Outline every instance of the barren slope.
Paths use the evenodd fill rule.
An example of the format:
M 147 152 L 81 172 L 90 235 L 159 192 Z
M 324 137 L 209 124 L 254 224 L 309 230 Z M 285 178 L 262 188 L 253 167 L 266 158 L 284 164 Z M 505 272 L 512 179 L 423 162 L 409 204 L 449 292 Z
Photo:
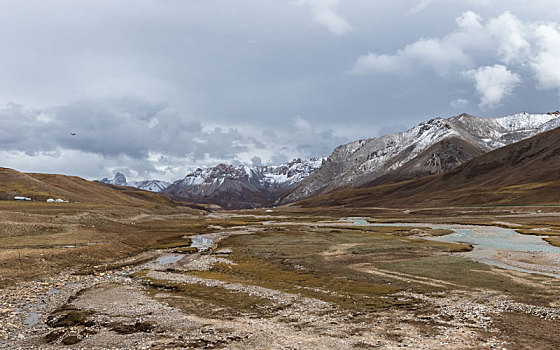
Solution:
M 59 198 L 73 202 L 126 205 L 135 206 L 151 206 L 160 204 L 169 205 L 177 205 L 174 201 L 165 196 L 129 187 L 122 187 L 104 184 L 96 181 L 90 181 L 74 176 L 59 175 L 51 174 L 23 173 L 7 168 L 0 168 L 0 200 L 13 200 L 14 196 L 26 196 L 35 201 L 44 201 L 49 198 Z
M 558 126 L 559 120 L 557 114 L 535 114 L 522 113 L 500 118 L 482 118 L 464 114 L 447 119 L 437 118 L 422 123 L 402 133 L 397 133 L 369 139 L 361 140 L 337 147 L 320 168 L 280 199 L 279 203 L 287 203 L 300 200 L 314 194 L 325 193 L 345 187 L 355 188 L 375 180 L 377 184 L 397 181 L 445 171 L 457 166 L 470 159 L 483 153 L 508 145 Z
M 427 176 L 416 180 L 380 185 L 374 181 L 358 189 L 346 189 L 313 197 L 298 203 L 304 206 L 334 206 L 341 205 L 355 207 L 363 207 L 383 205 L 392 206 L 431 206 L 452 205 L 551 204 L 560 202 L 560 180 L 558 176 L 560 169 L 560 128 L 559 128 L 484 154 L 452 170 L 440 175 Z

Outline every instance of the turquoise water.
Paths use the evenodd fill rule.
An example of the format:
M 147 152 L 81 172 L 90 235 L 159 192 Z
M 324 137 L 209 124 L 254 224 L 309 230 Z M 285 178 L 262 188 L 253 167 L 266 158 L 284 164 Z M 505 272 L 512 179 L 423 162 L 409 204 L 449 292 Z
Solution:
M 196 236 L 190 237 L 191 241 L 191 247 L 195 247 L 200 251 L 205 251 L 211 248 L 214 243 L 214 239 L 205 235 L 198 235 Z
M 472 251 L 458 254 L 479 262 L 508 269 L 533 273 L 537 273 L 560 278 L 560 275 L 550 273 L 533 271 L 509 265 L 499 261 L 494 258 L 496 252 L 503 250 L 525 252 L 540 252 L 560 254 L 560 247 L 553 246 L 543 240 L 543 236 L 525 235 L 517 233 L 515 230 L 511 229 L 492 226 L 478 226 L 434 224 L 422 223 L 369 223 L 365 218 L 344 218 L 343 221 L 350 221 L 359 226 L 394 226 L 417 227 L 427 227 L 437 229 L 447 229 L 454 232 L 445 236 L 431 237 L 422 237 L 425 239 L 444 242 L 461 243 L 471 244 L 474 248 Z
M 32 312 L 28 314 L 29 315 L 25 318 L 24 323 L 25 325 L 29 326 L 33 326 L 39 322 L 39 318 L 41 315 L 41 314 L 33 312 Z
M 164 265 L 174 263 L 180 260 L 186 256 L 185 254 L 167 254 L 169 255 L 164 255 L 160 256 L 157 260 L 158 263 Z
M 517 233 L 515 230 L 511 229 L 496 227 L 491 227 L 479 226 L 476 233 L 471 229 L 460 229 L 449 227 L 455 233 L 444 236 L 438 237 L 438 241 L 455 242 L 462 242 L 497 250 L 509 250 L 529 252 L 543 252 L 560 253 L 560 247 L 553 246 L 544 241 L 541 236 L 525 235 Z

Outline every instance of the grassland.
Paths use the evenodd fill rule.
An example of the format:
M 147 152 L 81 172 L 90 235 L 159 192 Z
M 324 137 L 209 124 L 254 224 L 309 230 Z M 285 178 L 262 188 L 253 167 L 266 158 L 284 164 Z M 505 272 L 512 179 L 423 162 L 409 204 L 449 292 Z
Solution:
M 0 201 L 0 276 L 0 301 L 10 305 L 16 286 L 26 282 L 38 287 L 26 287 L 29 293 L 46 293 L 53 278 L 52 286 L 65 285 L 54 277 L 72 280 L 70 298 L 40 294 L 52 308 L 51 316 L 67 312 L 81 312 L 88 317 L 79 325 L 59 327 L 48 340 L 30 327 L 28 345 L 54 348 L 67 339 L 80 341 L 82 347 L 128 344 L 131 348 L 149 341 L 163 348 L 274 348 L 306 346 L 312 348 L 397 348 L 404 344 L 413 348 L 437 348 L 444 338 L 453 349 L 503 347 L 552 349 L 557 343 L 544 335 L 560 321 L 560 282 L 553 278 L 505 270 L 471 261 L 457 254 L 473 248 L 465 244 L 435 242 L 424 238 L 449 233 L 428 228 L 393 226 L 357 226 L 339 219 L 349 216 L 365 216 L 371 222 L 461 223 L 512 227 L 529 234 L 555 232 L 558 226 L 554 208 L 538 215 L 534 208 L 524 211 L 518 208 L 430 208 L 420 209 L 344 208 L 339 210 L 327 209 L 277 208 L 272 213 L 261 210 L 213 213 L 180 205 L 115 205 L 104 203 L 21 203 Z M 210 252 L 200 253 L 190 247 L 192 236 L 205 234 L 220 238 Z M 163 266 L 153 262 L 159 255 L 185 253 L 183 260 Z M 101 298 L 111 287 L 119 291 L 118 296 Z M 140 333 L 135 327 L 136 323 L 152 325 Z M 115 323 L 132 334 L 122 334 L 114 330 Z M 141 294 L 143 303 L 132 307 L 131 300 L 139 300 Z M 14 330 L 13 344 L 22 344 Z M 144 311 L 149 306 L 151 311 L 170 307 L 166 312 Z M 542 326 L 531 333 L 527 329 L 538 324 Z M 0 314 L 0 338 L 4 323 Z

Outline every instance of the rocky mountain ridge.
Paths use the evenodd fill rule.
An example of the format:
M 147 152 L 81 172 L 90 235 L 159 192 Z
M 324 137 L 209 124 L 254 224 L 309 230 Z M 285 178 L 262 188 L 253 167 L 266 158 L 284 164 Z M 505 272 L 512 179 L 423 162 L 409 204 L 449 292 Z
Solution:
M 296 159 L 288 163 L 276 166 L 256 166 L 250 167 L 221 164 L 211 168 L 200 168 L 170 185 L 164 192 L 179 196 L 198 203 L 210 203 L 219 205 L 227 209 L 252 208 L 269 205 L 273 203 L 284 193 L 292 188 L 310 175 L 323 164 L 323 158 L 316 158 L 307 160 Z
M 520 113 L 499 118 L 483 118 L 465 114 L 445 119 L 435 118 L 422 123 L 406 131 L 353 142 L 337 147 L 325 161 L 324 165 L 282 197 L 277 203 L 282 204 L 294 202 L 315 194 L 324 193 L 344 187 L 358 187 L 375 182 L 382 183 L 398 181 L 441 172 L 452 169 L 475 157 L 490 151 L 522 140 L 543 132 L 560 126 L 560 116 L 554 113 L 540 114 Z
M 436 174 L 451 170 L 487 152 L 506 146 L 560 126 L 560 113 L 539 114 L 520 113 L 498 118 L 485 118 L 464 114 L 449 118 L 433 118 L 406 131 L 352 142 L 337 147 L 329 157 L 305 160 L 297 159 L 279 166 L 237 166 L 222 164 L 209 168 L 200 168 L 171 184 L 163 181 L 151 180 L 128 183 L 123 173 L 117 173 L 114 178 L 100 181 L 116 185 L 131 186 L 155 192 L 168 193 L 198 203 L 216 204 L 228 209 L 251 208 L 291 203 L 316 194 L 325 193 L 345 187 L 355 188 L 418 178 L 425 175 Z
M 104 178 L 100 180 L 100 182 L 120 186 L 126 186 L 133 187 L 153 192 L 163 192 L 170 184 L 169 182 L 158 180 L 148 180 L 140 181 L 128 182 L 125 175 L 118 171 L 112 179 Z
M 401 207 L 432 208 L 444 206 L 472 206 L 515 205 L 556 206 L 560 200 L 560 183 L 557 178 L 560 167 L 560 127 L 488 152 L 444 173 L 431 176 L 425 176 L 412 181 L 367 185 L 360 188 L 345 188 L 311 197 L 298 202 L 302 207 Z

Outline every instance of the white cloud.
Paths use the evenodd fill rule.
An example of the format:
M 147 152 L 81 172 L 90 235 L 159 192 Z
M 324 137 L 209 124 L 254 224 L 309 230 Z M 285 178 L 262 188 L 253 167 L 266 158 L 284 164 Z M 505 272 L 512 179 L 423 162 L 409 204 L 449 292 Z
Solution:
M 338 0 L 299 0 L 298 3 L 309 7 L 313 18 L 313 22 L 327 28 L 330 32 L 336 36 L 341 36 L 352 30 L 351 25 L 341 16 L 335 11 L 338 4 Z
M 303 133 L 308 133 L 313 131 L 313 129 L 310 122 L 300 116 L 297 116 L 291 119 L 297 131 Z
M 401 73 L 410 70 L 410 61 L 400 52 L 394 55 L 380 54 L 370 53 L 361 57 L 359 57 L 354 66 L 349 72 L 358 75 L 372 73 Z
M 481 101 L 479 106 L 485 108 L 494 108 L 500 105 L 503 99 L 510 95 L 521 80 L 519 75 L 508 70 L 506 66 L 502 65 L 496 65 L 492 66 L 484 66 L 474 70 L 465 71 L 465 75 L 474 81 L 476 90 L 480 96 Z
M 372 73 L 407 74 L 417 70 L 427 68 L 431 69 L 440 76 L 445 77 L 458 67 L 463 69 L 468 66 L 472 66 L 473 58 L 468 51 L 474 48 L 479 49 L 490 46 L 488 33 L 485 33 L 481 17 L 476 13 L 469 11 L 456 18 L 457 30 L 440 38 L 422 38 L 399 49 L 393 54 L 387 54 L 369 53 L 357 59 L 350 73 L 360 75 Z
M 457 109 L 465 107 L 469 102 L 468 101 L 468 100 L 462 98 L 459 98 L 455 99 L 450 102 L 450 106 Z
M 378 73 L 401 75 L 406 74 L 414 74 L 427 69 L 448 80 L 455 79 L 463 73 L 474 81 L 474 88 L 481 98 L 480 107 L 491 108 L 498 106 L 505 97 L 512 93 L 521 80 L 521 74 L 528 75 L 535 79 L 537 86 L 543 89 L 557 89 L 560 93 L 560 24 L 526 21 L 522 21 L 508 10 L 496 17 L 485 20 L 478 14 L 472 11 L 468 11 L 456 18 L 457 30 L 440 37 L 422 38 L 399 49 L 394 54 L 380 53 L 369 53 L 358 58 L 349 73 L 360 75 Z M 517 73 L 512 73 L 506 66 L 514 68 Z
M 408 11 L 407 15 L 412 15 L 421 12 L 427 8 L 433 3 L 436 1 L 434 0 L 420 0 L 420 1 Z
M 498 17 L 490 20 L 487 26 L 488 31 L 495 39 L 497 43 L 497 53 L 498 55 L 504 63 L 509 64 L 515 61 L 521 61 L 527 58 L 531 50 L 531 46 L 527 39 L 527 36 L 530 31 L 518 18 L 507 11 Z
M 534 72 L 535 76 L 539 83 L 539 87 L 546 89 L 556 89 L 560 91 L 560 32 L 558 24 L 542 24 L 537 27 L 535 31 L 537 40 L 538 52 L 532 60 L 531 62 L 531 66 Z
M 455 19 L 457 26 L 468 32 L 482 29 L 483 27 L 482 21 L 482 17 L 478 14 L 471 11 L 467 11 L 460 16 Z
M 253 147 L 246 151 L 238 154 L 238 159 L 247 164 L 253 164 L 255 156 L 260 158 L 263 164 L 276 164 L 296 158 L 306 158 L 319 156 L 325 156 L 331 153 L 334 148 L 339 145 L 348 142 L 348 138 L 340 135 L 332 129 L 323 125 L 323 123 L 313 123 L 307 119 L 300 116 L 290 118 L 286 118 L 285 128 L 278 128 L 262 129 L 255 126 L 243 126 L 242 129 L 247 133 L 251 135 L 264 146 L 260 147 Z
M 447 75 L 451 68 L 456 65 L 463 66 L 468 65 L 470 61 L 470 57 L 459 47 L 449 42 L 449 40 L 443 39 L 429 38 L 431 39 L 421 39 L 400 49 L 393 55 L 370 53 L 359 58 L 350 72 L 354 74 L 382 73 L 399 74 L 406 74 L 411 72 L 417 67 L 428 67 L 432 69 L 441 76 Z

